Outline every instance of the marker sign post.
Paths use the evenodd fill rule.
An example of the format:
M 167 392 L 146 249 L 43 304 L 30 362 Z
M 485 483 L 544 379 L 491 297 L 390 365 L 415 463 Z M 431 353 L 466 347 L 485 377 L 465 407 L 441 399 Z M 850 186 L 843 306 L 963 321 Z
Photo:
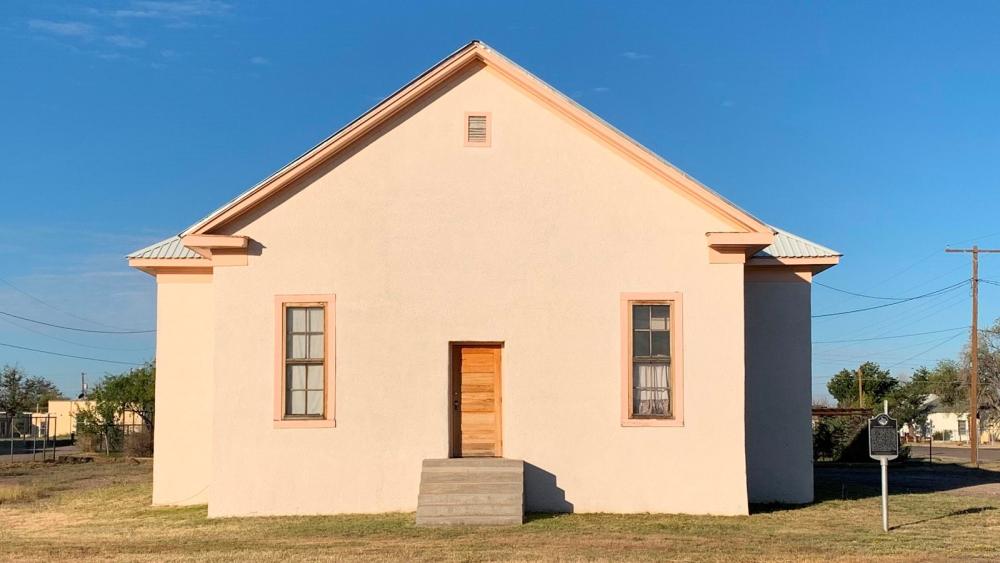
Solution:
M 868 424 L 869 436 L 869 454 L 871 458 L 880 460 L 881 470 L 882 498 L 882 525 L 884 533 L 888 531 L 888 461 L 897 458 L 899 453 L 899 438 L 897 421 L 888 416 L 888 410 L 887 401 L 884 401 L 884 413 L 870 419 Z

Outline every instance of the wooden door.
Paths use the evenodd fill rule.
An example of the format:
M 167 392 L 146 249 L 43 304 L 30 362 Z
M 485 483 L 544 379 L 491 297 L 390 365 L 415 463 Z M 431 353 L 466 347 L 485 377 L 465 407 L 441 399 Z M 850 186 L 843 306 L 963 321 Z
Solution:
M 502 457 L 501 414 L 501 346 L 488 344 L 456 344 L 452 346 L 451 409 L 451 457 Z

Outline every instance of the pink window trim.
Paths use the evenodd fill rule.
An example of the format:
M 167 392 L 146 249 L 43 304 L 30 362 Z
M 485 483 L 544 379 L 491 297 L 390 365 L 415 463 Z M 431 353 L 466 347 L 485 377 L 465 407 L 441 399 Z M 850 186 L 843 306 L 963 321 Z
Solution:
M 684 380 L 683 375 L 683 315 L 682 294 L 678 292 L 639 292 L 637 293 L 621 293 L 620 300 L 621 343 L 621 426 L 626 427 L 683 427 Z M 631 378 L 632 374 L 631 341 L 631 325 L 630 304 L 635 301 L 665 301 L 671 304 L 670 319 L 672 402 L 672 417 L 660 419 L 631 419 Z
M 492 117 L 491 112 L 466 112 L 463 121 L 463 139 L 465 147 L 481 147 L 486 148 L 491 147 L 492 135 Z M 486 124 L 485 138 L 485 142 L 470 142 L 468 139 L 468 131 L 469 117 L 473 116 L 484 116 Z
M 274 399 L 273 422 L 274 428 L 336 428 L 335 409 L 335 389 L 336 345 L 335 330 L 336 306 L 334 294 L 299 294 L 295 295 L 275 295 L 274 370 Z M 326 333 L 325 368 L 326 411 L 322 419 L 284 420 L 285 358 L 285 328 L 284 309 L 287 304 L 309 304 L 322 303 L 325 307 L 325 328 Z

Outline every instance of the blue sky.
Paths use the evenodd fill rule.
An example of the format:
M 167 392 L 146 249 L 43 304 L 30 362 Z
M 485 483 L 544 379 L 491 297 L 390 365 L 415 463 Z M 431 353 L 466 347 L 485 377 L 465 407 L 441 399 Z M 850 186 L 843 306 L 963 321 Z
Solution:
M 147 329 L 155 327 L 153 279 L 126 267 L 123 254 L 181 230 L 279 167 L 466 42 L 479 37 L 697 178 L 768 222 L 846 253 L 841 265 L 819 276 L 818 282 L 876 296 L 904 298 L 968 279 L 969 258 L 942 252 L 947 245 L 1000 245 L 998 158 L 1000 145 L 1000 5 L 966 2 L 959 10 L 932 3 L 777 2 L 753 3 L 582 2 L 456 3 L 234 3 L 205 0 L 115 2 L 5 2 L 0 5 L 0 196 L 0 311 L 89 330 Z M 814 395 L 823 396 L 825 380 L 838 369 L 872 358 L 904 376 L 914 367 L 959 353 L 969 321 L 969 291 L 963 289 L 863 313 L 814 320 L 814 341 L 829 341 L 955 329 L 911 338 L 814 345 Z M 153 355 L 153 335 L 106 335 L 59 330 L 6 317 L 0 320 L 0 343 L 123 362 L 140 362 Z M 93 379 L 128 366 L 53 356 L 0 346 L 0 363 L 15 363 L 76 393 L 80 371 Z M 828 313 L 886 303 L 816 287 L 813 313 Z M 1000 286 L 982 286 L 982 321 L 1000 316 Z M 1000 255 L 983 257 L 981 278 L 1000 280 Z

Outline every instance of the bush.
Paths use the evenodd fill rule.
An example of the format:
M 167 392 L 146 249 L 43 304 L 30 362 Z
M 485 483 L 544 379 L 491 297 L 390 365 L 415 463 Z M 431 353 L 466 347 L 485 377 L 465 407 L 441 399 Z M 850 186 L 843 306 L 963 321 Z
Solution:
M 139 431 L 127 433 L 124 438 L 124 446 L 123 451 L 126 455 L 134 457 L 152 457 L 153 453 L 153 437 L 152 433 L 144 429 Z

